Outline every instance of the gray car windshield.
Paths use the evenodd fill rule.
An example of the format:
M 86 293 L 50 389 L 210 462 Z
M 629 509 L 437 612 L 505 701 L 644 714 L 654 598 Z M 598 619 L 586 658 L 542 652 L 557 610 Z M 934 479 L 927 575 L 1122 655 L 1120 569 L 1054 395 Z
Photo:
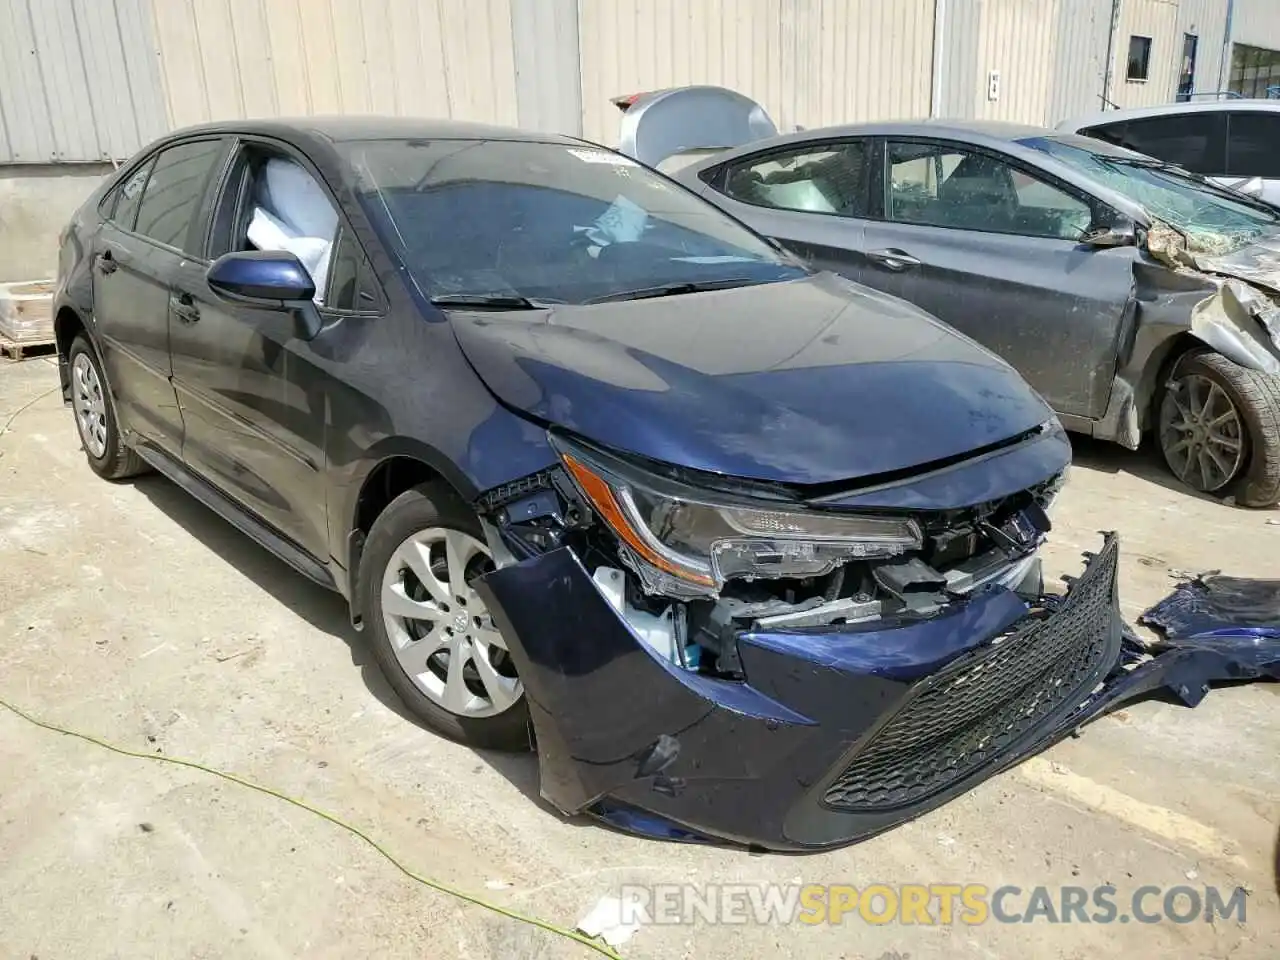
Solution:
M 1245 198 L 1234 199 L 1228 191 L 1209 184 L 1177 168 L 1126 150 L 1077 138 L 1038 137 L 1022 140 L 1022 144 L 1048 154 L 1145 207 L 1150 215 L 1168 223 L 1189 235 L 1193 245 L 1214 253 L 1226 253 L 1244 246 L 1274 232 L 1280 219 L 1268 209 Z
M 455 304 L 486 301 L 498 308 L 534 303 L 577 303 L 684 292 L 781 281 L 805 276 L 805 270 L 706 201 L 627 158 L 590 145 L 495 140 L 375 140 L 337 144 L 355 173 L 356 191 L 376 227 L 429 299 Z

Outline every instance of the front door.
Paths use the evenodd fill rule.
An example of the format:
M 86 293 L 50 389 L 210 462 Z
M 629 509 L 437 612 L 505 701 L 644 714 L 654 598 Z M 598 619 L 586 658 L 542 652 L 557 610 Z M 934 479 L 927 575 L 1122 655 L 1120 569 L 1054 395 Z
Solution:
M 205 277 L 211 261 L 225 252 L 274 247 L 298 215 L 290 209 L 291 199 L 300 194 L 313 203 L 331 204 L 315 177 L 295 161 L 258 145 L 246 144 L 239 149 L 212 204 L 210 236 L 205 256 L 184 261 L 174 280 L 175 313 L 172 329 L 173 379 L 186 426 L 182 454 L 187 465 L 252 514 L 322 563 L 329 561 L 325 480 L 325 432 L 329 420 L 325 373 L 315 351 L 322 351 L 333 330 L 325 329 L 311 345 L 299 339 L 295 318 L 288 312 L 231 303 L 215 295 Z M 316 236 L 299 238 L 298 248 L 318 283 L 317 301 L 321 301 L 336 229 L 336 214 L 332 206 L 317 217 Z M 268 162 L 275 183 L 268 187 Z
M 1078 242 L 1093 220 L 1089 200 L 997 156 L 948 143 L 903 141 L 886 143 L 886 196 L 883 220 L 866 224 L 866 251 L 875 268 L 867 283 L 900 294 L 1005 358 L 1059 413 L 1096 420 L 1105 412 L 1116 368 L 1120 333 L 1131 292 L 1133 248 L 1094 249 Z
M 94 319 L 121 429 L 178 457 L 182 438 L 182 419 L 170 381 L 169 326 L 169 286 L 184 255 L 207 181 L 225 148 L 221 138 L 185 142 L 166 148 L 125 179 L 107 198 L 103 208 L 108 216 L 94 244 Z

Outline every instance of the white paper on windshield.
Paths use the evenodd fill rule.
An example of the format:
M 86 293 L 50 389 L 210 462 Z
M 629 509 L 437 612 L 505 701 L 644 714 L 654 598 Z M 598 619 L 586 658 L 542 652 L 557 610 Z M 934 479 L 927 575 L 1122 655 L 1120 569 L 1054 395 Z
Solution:
M 616 166 L 634 167 L 638 165 L 634 160 L 624 156 L 600 150 L 569 148 L 568 152 L 584 162 L 591 163 L 601 163 Z
M 596 249 L 618 243 L 635 242 L 640 238 L 645 228 L 648 215 L 644 209 L 624 196 L 620 194 L 590 227 L 575 227 L 576 231 L 585 232 Z

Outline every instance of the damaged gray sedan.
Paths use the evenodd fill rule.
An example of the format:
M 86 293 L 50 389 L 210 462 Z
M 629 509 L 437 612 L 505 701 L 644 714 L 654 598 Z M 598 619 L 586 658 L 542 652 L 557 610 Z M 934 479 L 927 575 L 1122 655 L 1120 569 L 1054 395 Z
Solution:
M 697 149 L 715 152 L 677 171 L 675 177 L 811 264 L 913 302 L 1006 358 L 1050 404 L 1068 429 L 1137 448 L 1145 434 L 1154 434 L 1172 473 L 1194 489 L 1260 507 L 1280 500 L 1280 220 L 1273 208 L 1165 163 L 1095 140 L 1035 127 L 985 122 L 929 121 L 832 127 L 777 137 L 759 105 L 721 88 L 683 88 L 614 101 L 624 110 L 621 149 L 652 165 Z

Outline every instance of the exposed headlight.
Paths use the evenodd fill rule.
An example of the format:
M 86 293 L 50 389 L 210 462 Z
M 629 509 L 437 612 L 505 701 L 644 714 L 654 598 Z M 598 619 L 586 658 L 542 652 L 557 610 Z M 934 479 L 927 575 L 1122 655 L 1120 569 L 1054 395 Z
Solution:
M 556 440 L 562 461 L 584 496 L 621 541 L 647 592 L 686 595 L 715 595 L 728 579 L 800 578 L 824 575 L 852 559 L 893 556 L 921 546 L 921 531 L 913 520 L 830 512 L 810 512 L 732 502 L 661 478 L 648 476 L 612 458 Z

